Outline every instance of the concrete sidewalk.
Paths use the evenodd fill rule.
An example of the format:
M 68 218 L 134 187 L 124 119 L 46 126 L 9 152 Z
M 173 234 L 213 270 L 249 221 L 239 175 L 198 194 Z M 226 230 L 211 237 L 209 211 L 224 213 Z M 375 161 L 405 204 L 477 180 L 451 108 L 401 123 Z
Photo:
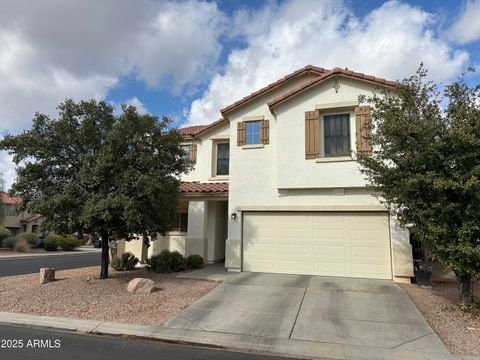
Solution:
M 217 347 L 244 352 L 295 357 L 323 359 L 370 359 L 374 360 L 381 359 L 404 360 L 471 360 L 480 358 L 465 356 L 456 356 L 444 353 L 395 349 L 387 349 L 369 346 L 355 346 L 333 343 L 304 341 L 289 339 L 276 339 L 267 337 L 226 333 L 171 329 L 163 326 L 150 326 L 118 323 L 105 321 L 83 320 L 76 320 L 72 319 L 0 312 L 0 323 L 6 324 L 73 331 L 81 333 L 139 337 L 153 340 L 194 345 Z

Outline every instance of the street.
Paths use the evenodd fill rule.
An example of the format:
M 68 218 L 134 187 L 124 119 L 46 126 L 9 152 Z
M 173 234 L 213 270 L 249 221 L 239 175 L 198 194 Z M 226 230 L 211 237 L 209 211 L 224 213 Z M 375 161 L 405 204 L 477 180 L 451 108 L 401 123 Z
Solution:
M 0 325 L 0 359 L 7 360 L 33 359 L 38 360 L 60 360 L 67 359 L 71 360 L 96 359 L 136 360 L 147 359 L 203 359 L 264 360 L 287 359 L 284 358 L 225 351 L 201 347 L 181 346 L 141 340 L 127 339 L 116 337 L 89 335 L 81 335 L 72 333 L 5 325 Z M 15 344 L 18 348 L 12 348 Z
M 0 277 L 26 274 L 39 272 L 39 269 L 43 267 L 49 267 L 54 268 L 57 270 L 86 267 L 100 265 L 100 252 L 84 252 L 80 253 L 59 255 L 50 255 L 21 258 L 0 259 Z

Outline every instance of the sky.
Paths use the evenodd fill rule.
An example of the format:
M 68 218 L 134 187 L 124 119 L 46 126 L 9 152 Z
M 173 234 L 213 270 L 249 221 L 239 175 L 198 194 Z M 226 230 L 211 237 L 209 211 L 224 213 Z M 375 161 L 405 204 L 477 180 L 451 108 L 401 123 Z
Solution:
M 409 1 L 297 0 L 244 1 L 236 0 L 205 1 L 201 0 L 169 1 L 139 0 L 0 0 L 0 135 L 8 133 L 16 134 L 30 127 L 35 111 L 55 117 L 57 105 L 67 98 L 104 100 L 118 107 L 122 103 L 135 105 L 138 110 L 160 116 L 171 116 L 178 127 L 213 122 L 220 117 L 219 109 L 297 69 L 310 64 L 326 68 L 343 67 L 392 80 L 402 79 L 414 73 L 422 61 L 428 69 L 430 78 L 440 83 L 455 80 L 469 65 L 478 68 L 478 73 L 469 76 L 468 81 L 471 85 L 480 83 L 480 0 Z M 9 154 L 0 151 L 0 169 L 7 190 L 15 179 L 15 169 Z

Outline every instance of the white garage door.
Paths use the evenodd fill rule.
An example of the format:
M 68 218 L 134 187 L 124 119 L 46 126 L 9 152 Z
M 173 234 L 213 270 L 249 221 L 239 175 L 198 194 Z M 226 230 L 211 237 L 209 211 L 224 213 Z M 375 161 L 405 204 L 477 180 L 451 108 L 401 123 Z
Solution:
M 254 212 L 244 213 L 243 238 L 243 271 L 318 275 L 386 279 L 392 279 L 391 268 L 388 214 L 359 212 L 355 213 L 335 212 Z

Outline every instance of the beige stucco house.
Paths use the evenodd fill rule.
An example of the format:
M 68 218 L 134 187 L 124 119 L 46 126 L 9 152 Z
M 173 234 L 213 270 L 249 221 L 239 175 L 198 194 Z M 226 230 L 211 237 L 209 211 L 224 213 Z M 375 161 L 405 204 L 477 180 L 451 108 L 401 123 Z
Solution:
M 176 228 L 155 240 L 148 249 L 137 240 L 125 244 L 125 250 L 134 252 L 144 258 L 165 249 L 177 250 L 186 255 L 197 253 L 203 256 L 207 262 L 225 262 L 225 267 L 230 271 L 264 272 L 388 279 L 407 282 L 413 276 L 412 255 L 408 231 L 399 228 L 395 220 L 369 191 L 356 159 L 358 153 L 371 151 L 362 139 L 363 123 L 369 119 L 371 108 L 359 103 L 359 95 L 370 95 L 377 88 L 393 89 L 396 83 L 343 69 L 328 70 L 312 66 L 306 66 L 222 109 L 221 119 L 207 126 L 194 126 L 181 129 L 187 156 L 196 163 L 194 170 L 182 178 Z
M 17 206 L 22 202 L 20 198 L 11 196 L 5 192 L 0 192 L 0 200 L 2 203 L 2 213 L 0 219 L 0 225 L 6 227 L 10 231 L 13 236 L 23 232 L 37 232 L 43 220 L 41 215 L 24 212 L 17 213 Z

